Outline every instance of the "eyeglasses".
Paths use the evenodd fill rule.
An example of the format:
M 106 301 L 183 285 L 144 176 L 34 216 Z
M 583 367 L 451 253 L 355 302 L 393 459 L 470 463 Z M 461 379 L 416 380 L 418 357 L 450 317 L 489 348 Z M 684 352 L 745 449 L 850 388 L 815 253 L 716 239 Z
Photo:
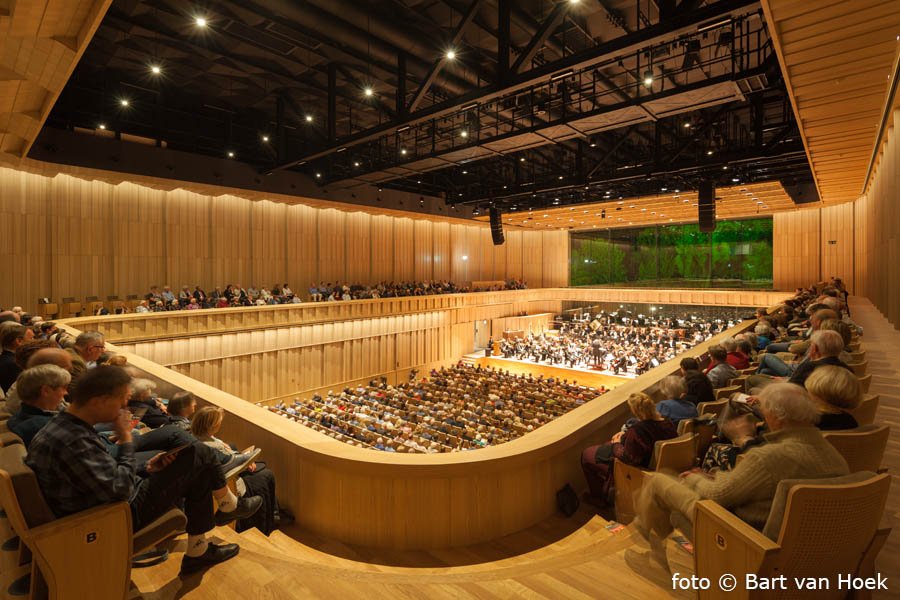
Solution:
M 96 345 L 88 346 L 87 350 L 94 350 L 98 349 L 103 350 L 105 349 L 105 344 L 101 344 L 103 345 Z

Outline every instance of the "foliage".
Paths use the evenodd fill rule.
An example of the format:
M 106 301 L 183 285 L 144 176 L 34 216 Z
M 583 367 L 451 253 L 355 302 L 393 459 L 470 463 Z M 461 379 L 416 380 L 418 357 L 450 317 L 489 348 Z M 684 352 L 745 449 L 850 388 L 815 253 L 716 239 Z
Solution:
M 697 224 L 667 225 L 600 232 L 583 232 L 571 234 L 571 285 L 592 285 L 633 281 L 653 281 L 692 280 L 691 285 L 704 281 L 725 280 L 764 281 L 772 278 L 772 218 L 741 221 L 723 221 L 718 223 L 716 231 L 711 234 L 700 232 Z

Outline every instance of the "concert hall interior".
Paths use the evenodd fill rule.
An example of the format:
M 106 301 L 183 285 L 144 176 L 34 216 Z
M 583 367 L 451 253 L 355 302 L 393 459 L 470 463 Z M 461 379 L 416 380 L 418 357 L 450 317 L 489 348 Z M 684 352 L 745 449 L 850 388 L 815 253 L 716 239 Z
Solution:
M 900 486 L 891 486 L 900 458 L 900 268 L 900 0 L 0 0 L 0 7 L 0 390 L 0 599 L 151 600 L 234 598 L 900 598 Z

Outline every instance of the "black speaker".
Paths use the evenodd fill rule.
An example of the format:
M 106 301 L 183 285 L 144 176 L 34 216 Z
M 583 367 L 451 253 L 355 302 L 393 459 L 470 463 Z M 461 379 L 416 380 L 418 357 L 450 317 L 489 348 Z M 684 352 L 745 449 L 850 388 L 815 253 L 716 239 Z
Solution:
M 699 228 L 701 232 L 714 232 L 716 228 L 715 196 L 715 184 L 711 181 L 702 181 L 699 186 L 698 195 L 698 212 Z
M 505 240 L 502 225 L 502 221 L 500 212 L 496 207 L 491 207 L 489 211 L 492 239 L 494 245 L 500 245 L 504 244 Z

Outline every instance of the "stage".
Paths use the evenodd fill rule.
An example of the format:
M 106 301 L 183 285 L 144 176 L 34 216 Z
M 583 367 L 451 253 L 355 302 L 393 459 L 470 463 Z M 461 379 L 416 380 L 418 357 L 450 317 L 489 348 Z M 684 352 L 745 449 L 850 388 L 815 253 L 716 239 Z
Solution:
M 612 389 L 628 381 L 632 381 L 634 377 L 622 377 L 585 369 L 575 369 L 548 365 L 499 357 L 486 357 L 482 355 L 474 359 L 478 364 L 506 370 L 516 374 L 525 374 L 542 375 L 546 378 L 551 377 L 576 381 L 581 385 L 597 388 L 604 386 L 607 390 Z

